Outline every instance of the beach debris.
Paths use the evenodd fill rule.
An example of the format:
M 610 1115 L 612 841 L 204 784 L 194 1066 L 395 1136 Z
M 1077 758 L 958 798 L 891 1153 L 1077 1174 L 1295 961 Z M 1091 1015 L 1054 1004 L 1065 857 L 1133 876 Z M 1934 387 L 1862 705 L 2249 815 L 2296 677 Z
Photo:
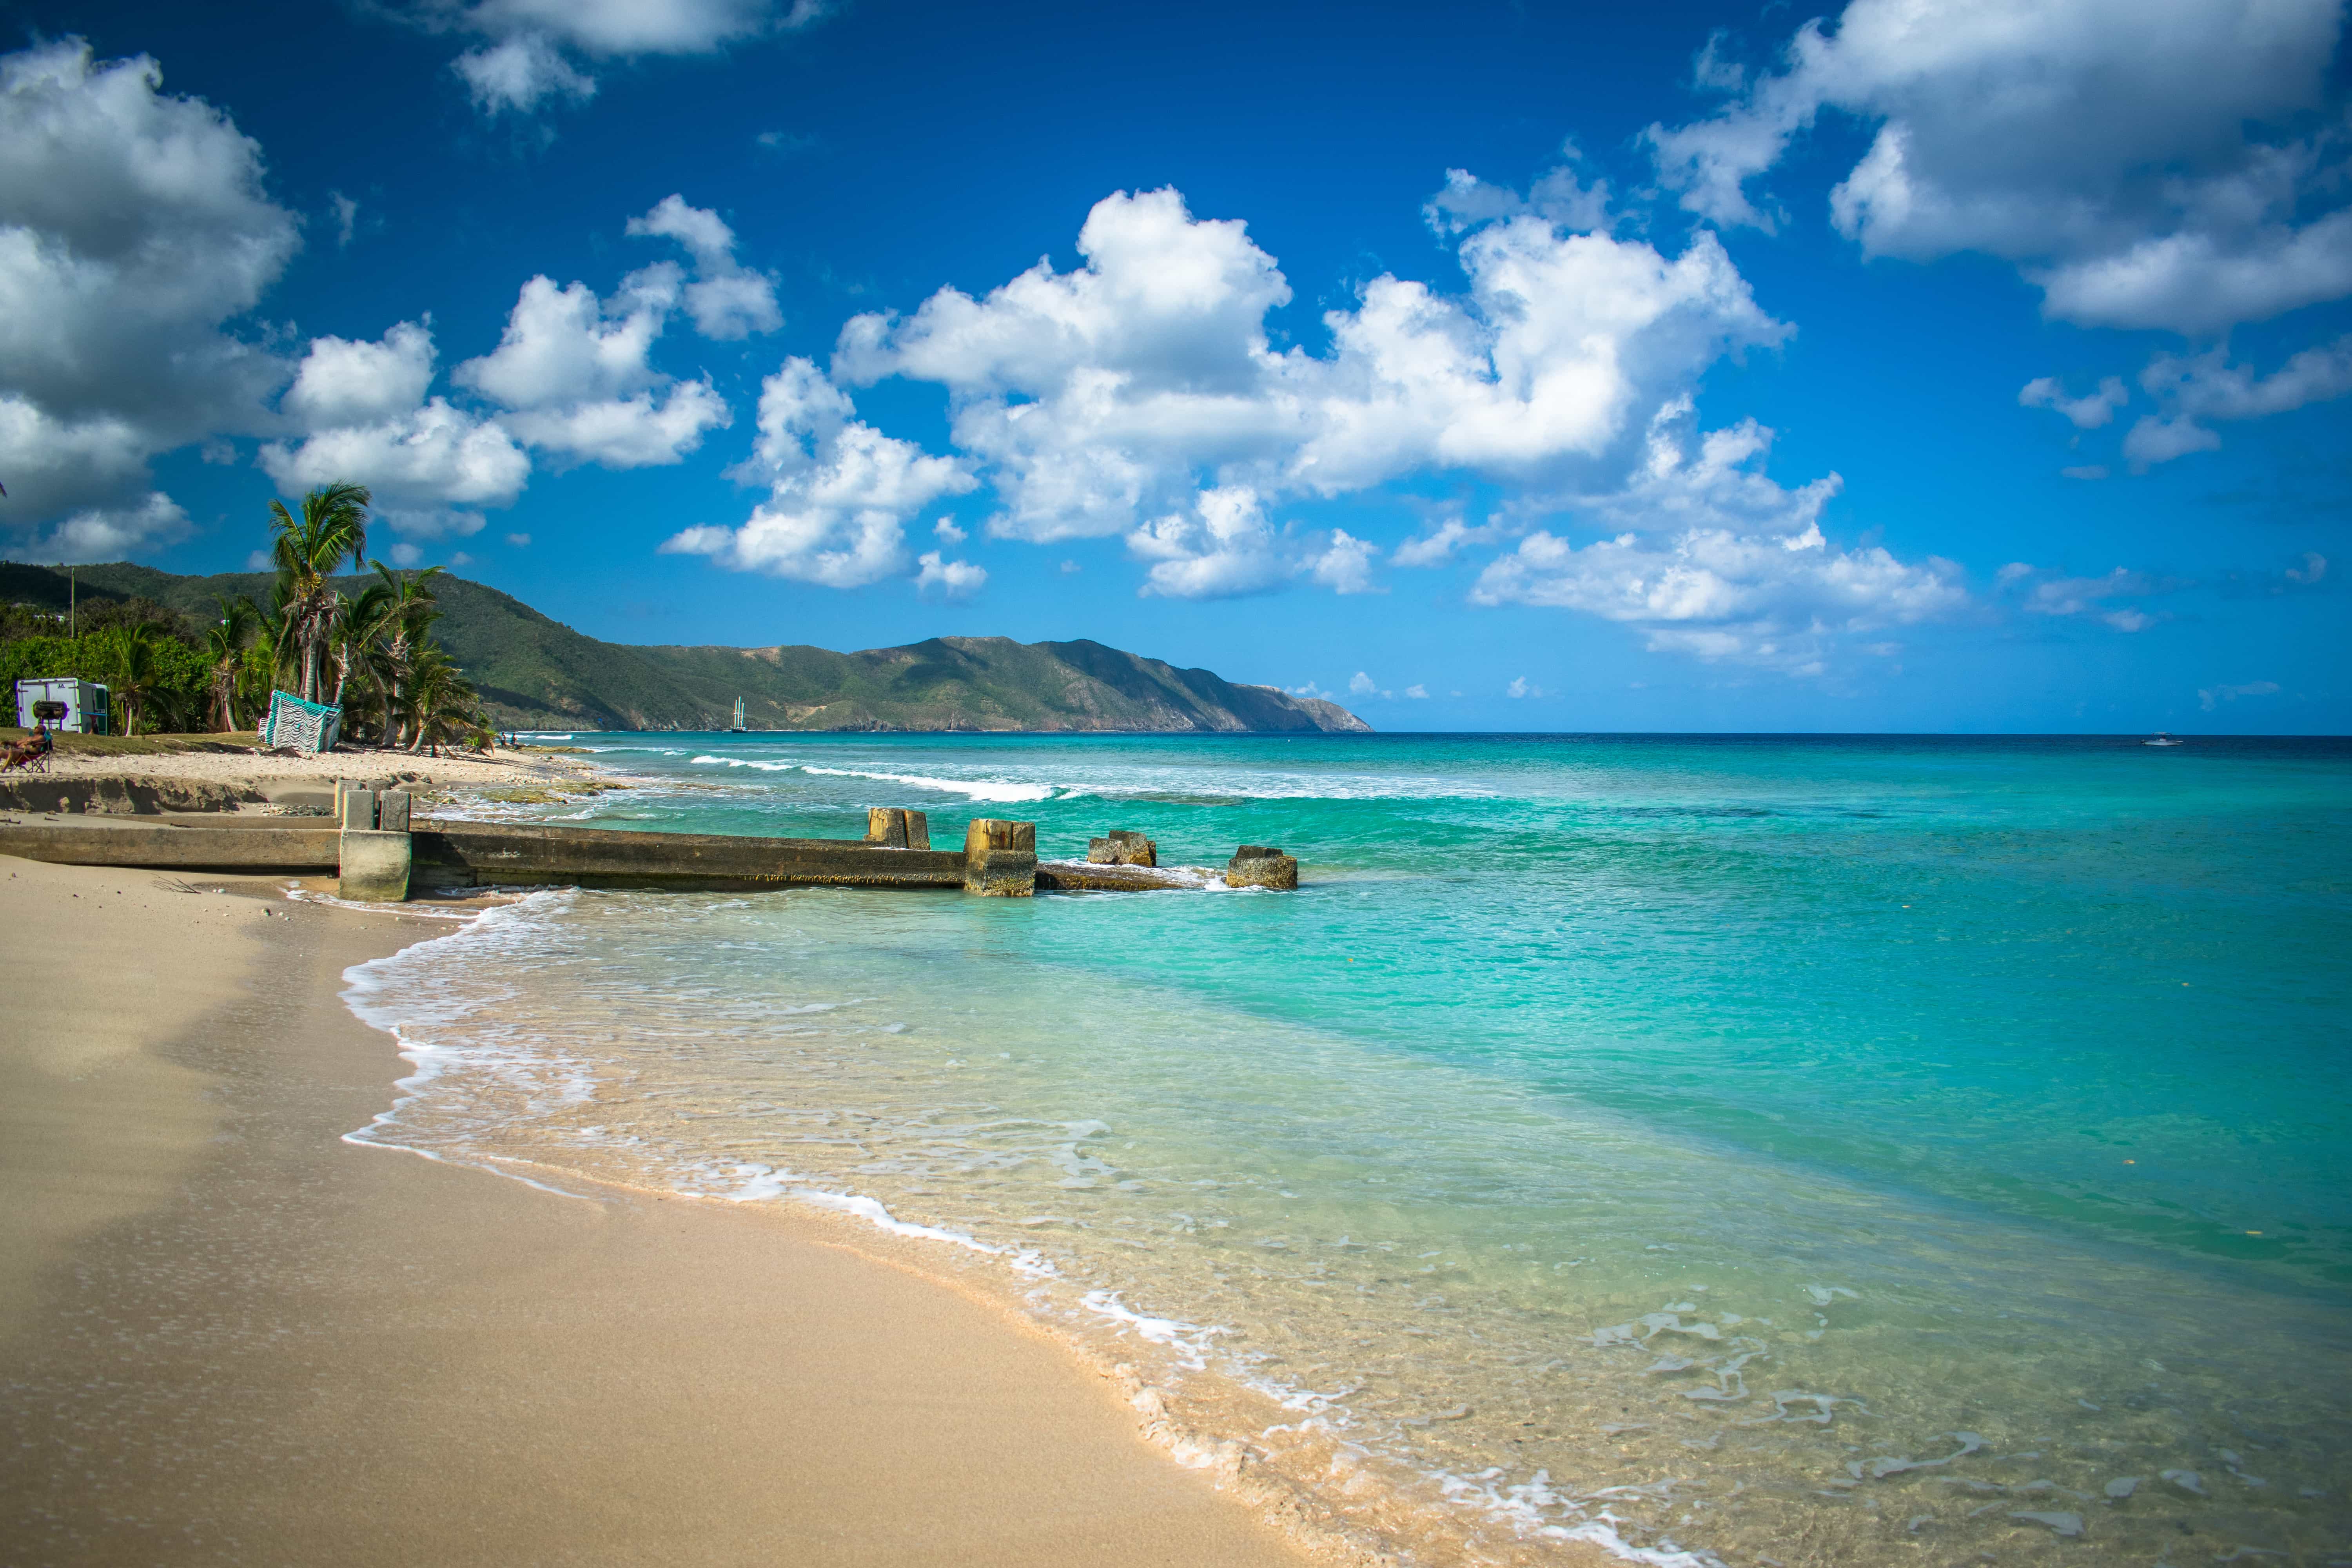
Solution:
M 2160 1479 L 2191 1494 L 2201 1496 L 2207 1495 L 2200 1476 L 2195 1470 L 2181 1468 L 2161 1470 Z
M 1844 1287 L 1811 1285 L 1806 1288 L 1806 1294 L 1816 1306 L 1825 1306 L 1832 1305 L 1838 1297 L 1859 1300 L 1859 1293 Z
M 2084 1535 L 2084 1524 L 2081 1516 L 2073 1512 L 2025 1510 L 2010 1512 L 2009 1517 L 2014 1520 L 2042 1525 L 2062 1537 L 2074 1538 Z
M 2103 1489 L 2105 1496 L 2112 1500 L 2120 1500 L 2132 1497 L 2139 1483 L 2139 1478 L 2130 1477 L 2109 1479 Z

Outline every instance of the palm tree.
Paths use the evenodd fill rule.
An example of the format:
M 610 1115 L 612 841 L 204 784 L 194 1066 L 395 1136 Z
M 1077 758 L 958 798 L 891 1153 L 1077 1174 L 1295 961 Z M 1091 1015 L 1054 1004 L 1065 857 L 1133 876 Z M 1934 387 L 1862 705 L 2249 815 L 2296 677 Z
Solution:
M 485 744 L 490 731 L 481 714 L 476 691 L 437 647 L 427 645 L 416 655 L 407 702 L 407 716 L 415 730 L 407 749 L 414 752 L 431 747 L 436 756 L 440 744 L 462 742 L 478 746 Z
M 375 670 L 383 698 L 384 745 L 396 745 L 404 688 L 412 679 L 417 656 L 431 644 L 427 629 L 439 614 L 430 581 L 443 571 L 438 565 L 404 576 L 377 562 L 372 563 L 381 581 L 369 591 L 381 596 L 368 627 L 375 654 Z
M 253 706 L 257 715 L 267 713 L 272 689 L 299 685 L 294 619 L 287 613 L 291 586 L 283 579 L 273 584 L 267 605 L 252 605 L 257 634 L 239 675 L 240 692 Z
M 259 614 L 249 601 L 241 598 L 232 602 L 225 596 L 215 596 L 221 618 L 207 633 L 207 650 L 213 660 L 211 695 L 215 729 L 226 731 L 237 730 L 235 698 L 245 662 L 245 650 L 258 628 Z
M 113 637 L 116 674 L 111 691 L 125 716 L 125 735 L 135 736 L 142 710 L 154 694 L 159 674 L 157 660 L 157 635 L 153 625 L 142 622 L 118 626 Z
M 274 560 L 278 573 L 278 593 L 298 661 L 300 694 L 306 700 L 318 701 L 329 629 L 339 596 L 328 581 L 347 562 L 363 558 L 371 491 L 364 486 L 341 482 L 313 489 L 303 497 L 299 521 L 278 500 L 270 502 Z
M 341 706 L 354 667 L 364 674 L 370 669 L 379 640 L 378 627 L 383 617 L 386 591 L 381 584 L 372 584 L 353 600 L 334 599 L 322 644 L 334 668 L 333 689 L 324 700 L 329 706 Z

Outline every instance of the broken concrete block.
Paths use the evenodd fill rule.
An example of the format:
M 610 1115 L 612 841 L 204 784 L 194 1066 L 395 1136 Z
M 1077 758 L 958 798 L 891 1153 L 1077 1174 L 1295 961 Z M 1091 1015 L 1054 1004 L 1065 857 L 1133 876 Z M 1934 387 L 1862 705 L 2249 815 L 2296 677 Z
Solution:
M 394 790 L 383 793 L 377 797 L 377 827 L 383 831 L 405 833 L 410 831 L 412 795 L 406 791 Z
M 1113 829 L 1104 837 L 1090 839 L 1087 859 L 1089 864 L 1152 867 L 1157 867 L 1156 843 L 1139 832 Z
M 927 814 L 918 810 L 874 807 L 868 809 L 868 826 L 865 842 L 889 847 L 929 849 Z
M 1298 885 L 1297 860 L 1274 847 L 1242 845 L 1229 862 L 1224 879 L 1229 888 L 1260 887 L 1284 890 L 1294 890 Z
M 964 890 L 971 894 L 1000 897 L 1033 897 L 1036 879 L 1035 824 L 979 817 L 969 824 L 965 847 Z
M 367 789 L 339 785 L 336 801 L 339 826 L 345 831 L 374 831 L 377 827 L 377 796 Z

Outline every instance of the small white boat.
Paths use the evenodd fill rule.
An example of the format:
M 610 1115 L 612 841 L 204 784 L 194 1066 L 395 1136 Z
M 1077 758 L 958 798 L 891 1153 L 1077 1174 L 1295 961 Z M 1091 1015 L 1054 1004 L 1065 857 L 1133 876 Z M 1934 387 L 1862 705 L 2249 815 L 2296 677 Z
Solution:
M 2155 738 L 2143 742 L 2144 745 L 2158 747 L 2169 747 L 2181 745 L 2183 742 L 2160 731 Z

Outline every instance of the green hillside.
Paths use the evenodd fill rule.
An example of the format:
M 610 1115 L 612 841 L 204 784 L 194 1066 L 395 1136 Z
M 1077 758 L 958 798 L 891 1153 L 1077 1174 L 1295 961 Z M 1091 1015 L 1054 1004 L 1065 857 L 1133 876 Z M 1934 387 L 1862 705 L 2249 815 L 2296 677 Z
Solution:
M 739 696 L 751 729 L 821 731 L 1365 731 L 1370 727 L 1334 702 L 1296 698 L 1275 688 L 1232 683 L 1205 669 L 1183 669 L 1089 641 L 1021 644 L 1003 637 L 951 637 L 847 654 L 801 645 L 758 648 L 615 645 L 579 635 L 499 590 L 447 574 L 436 581 L 442 616 L 433 630 L 478 690 L 494 722 L 502 727 L 621 730 L 724 729 Z M 206 622 L 218 595 L 265 599 L 272 579 L 263 573 L 184 577 L 126 563 L 79 568 L 82 602 L 145 598 Z M 63 569 L 0 562 L 0 601 L 63 611 L 68 581 Z

